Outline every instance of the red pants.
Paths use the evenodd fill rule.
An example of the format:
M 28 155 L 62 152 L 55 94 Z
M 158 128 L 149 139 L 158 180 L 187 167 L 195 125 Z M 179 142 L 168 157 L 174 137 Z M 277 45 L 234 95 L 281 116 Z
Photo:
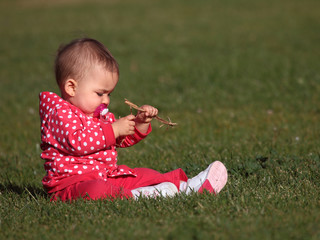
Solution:
M 112 198 L 122 197 L 128 198 L 132 197 L 131 189 L 132 190 L 136 188 L 154 185 L 164 182 L 170 182 L 176 185 L 179 190 L 180 181 L 187 181 L 188 178 L 182 169 L 177 169 L 173 171 L 163 174 L 156 171 L 152 169 L 144 168 L 135 168 L 134 170 L 138 177 L 130 176 L 122 176 L 113 178 L 109 177 L 106 181 L 99 179 L 85 181 L 76 183 L 65 188 L 52 194 L 51 202 L 61 198 L 62 201 L 73 200 L 79 198 L 90 199 L 97 200 L 95 199 Z

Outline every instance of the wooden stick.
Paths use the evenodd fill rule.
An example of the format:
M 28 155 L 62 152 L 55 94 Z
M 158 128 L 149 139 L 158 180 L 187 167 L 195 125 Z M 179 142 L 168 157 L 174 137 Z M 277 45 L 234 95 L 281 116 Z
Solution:
M 170 118 L 169 117 L 169 121 L 167 121 L 163 119 L 158 116 L 153 117 L 162 123 L 170 126 L 175 126 L 178 124 L 176 123 L 171 122 Z M 125 98 L 125 103 L 131 107 L 129 108 L 133 108 L 137 110 L 142 112 L 146 112 L 147 111 L 139 107 L 135 104 L 126 99 Z

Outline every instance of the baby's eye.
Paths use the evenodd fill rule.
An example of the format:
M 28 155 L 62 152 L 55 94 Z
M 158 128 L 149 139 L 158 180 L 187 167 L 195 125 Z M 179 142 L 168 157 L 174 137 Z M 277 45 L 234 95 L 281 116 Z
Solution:
M 96 94 L 100 97 L 104 96 L 103 95 L 103 93 L 96 92 Z

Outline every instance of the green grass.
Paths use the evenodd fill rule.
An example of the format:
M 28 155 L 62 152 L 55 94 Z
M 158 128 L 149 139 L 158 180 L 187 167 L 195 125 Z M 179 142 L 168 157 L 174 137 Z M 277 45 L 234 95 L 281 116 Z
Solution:
M 0 130 L 0 239 L 11 239 L 201 239 L 320 239 L 320 72 L 319 54 L 320 50 L 320 2 L 316 0 L 294 0 L 272 1 L 252 0 L 148 1 L 144 0 L 132 1 L 80 1 L 1 0 L 0 5 Z M 94 37 L 106 44 L 120 63 L 120 81 L 112 97 L 111 110 L 118 116 L 124 116 L 130 112 L 122 99 L 127 98 L 138 104 L 146 103 L 158 107 L 162 117 L 168 116 L 180 125 L 172 129 L 161 128 L 155 121 L 152 134 L 143 142 L 132 148 L 119 150 L 119 162 L 134 167 L 149 167 L 164 172 L 181 167 L 191 178 L 214 160 L 223 161 L 230 172 L 228 184 L 218 196 L 204 195 L 178 196 L 172 199 L 129 201 L 125 200 L 64 203 L 50 203 L 42 188 L 41 182 L 44 172 L 39 148 L 40 136 L 38 110 L 38 93 L 42 91 L 58 91 L 54 80 L 52 68 L 55 51 L 60 44 L 82 36 Z

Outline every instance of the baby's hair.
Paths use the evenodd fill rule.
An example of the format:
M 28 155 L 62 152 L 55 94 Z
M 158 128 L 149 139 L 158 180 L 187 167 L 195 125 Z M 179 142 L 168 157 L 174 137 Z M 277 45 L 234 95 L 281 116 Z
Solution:
M 100 64 L 104 67 L 109 71 L 117 73 L 119 76 L 119 66 L 117 62 L 110 52 L 103 44 L 98 41 L 94 39 L 88 38 L 82 38 L 71 41 L 69 44 L 60 46 L 57 53 L 55 61 L 55 75 L 58 86 L 61 88 L 66 80 L 69 78 L 77 79 L 78 80 L 84 77 L 88 70 L 95 64 Z

